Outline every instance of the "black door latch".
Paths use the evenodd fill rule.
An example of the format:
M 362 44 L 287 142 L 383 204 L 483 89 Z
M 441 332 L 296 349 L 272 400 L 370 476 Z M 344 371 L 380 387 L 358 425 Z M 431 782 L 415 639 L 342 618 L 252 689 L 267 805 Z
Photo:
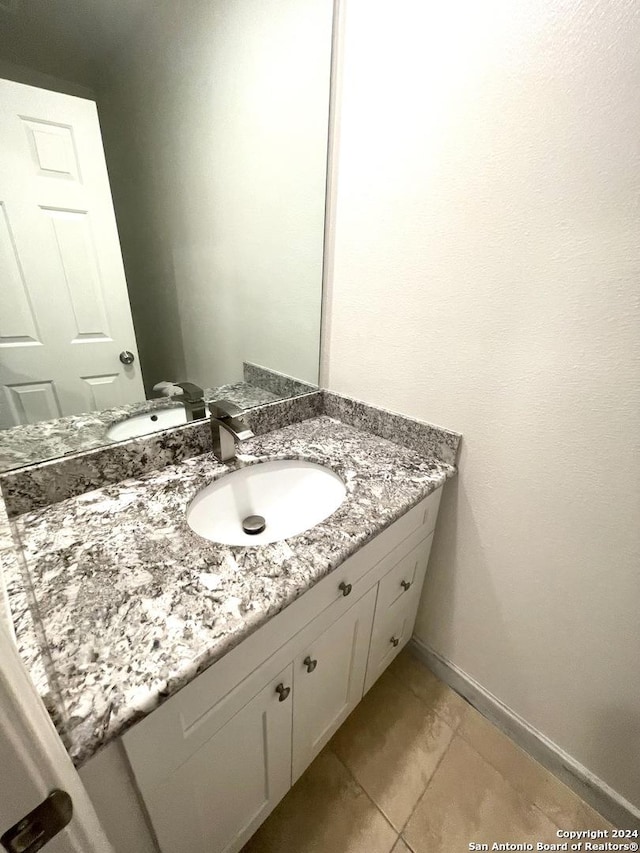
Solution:
M 67 826 L 72 819 L 73 811 L 72 798 L 64 791 L 54 789 L 45 800 L 1 836 L 0 843 L 8 853 L 37 853 L 50 840 Z

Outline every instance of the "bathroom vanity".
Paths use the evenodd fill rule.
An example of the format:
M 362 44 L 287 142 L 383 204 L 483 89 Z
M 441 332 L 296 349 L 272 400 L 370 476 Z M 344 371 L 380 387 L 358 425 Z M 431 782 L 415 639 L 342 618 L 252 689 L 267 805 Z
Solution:
M 411 637 L 430 551 L 441 491 L 435 491 L 294 603 L 123 736 L 125 749 L 160 846 L 167 853 L 217 853 L 238 851 L 272 810 Z
M 459 435 L 324 392 L 296 405 L 277 403 L 251 415 L 256 436 L 238 446 L 238 459 L 224 465 L 207 452 L 125 479 L 86 492 L 76 478 L 68 478 L 69 498 L 44 505 L 42 479 L 31 496 L 24 478 L 4 482 L 14 507 L 39 506 L 12 518 L 33 583 L 59 705 L 58 728 L 117 853 L 125 853 L 134 840 L 137 850 L 153 850 L 153 836 L 163 853 L 229 853 L 238 852 L 412 636 L 444 482 L 454 475 Z M 279 460 L 298 460 L 325 468 L 344 483 L 345 499 L 330 516 L 295 536 L 249 547 L 209 541 L 193 532 L 186 519 L 194 498 L 217 482 L 248 481 L 232 473 Z M 182 427 L 188 446 L 204 424 Z

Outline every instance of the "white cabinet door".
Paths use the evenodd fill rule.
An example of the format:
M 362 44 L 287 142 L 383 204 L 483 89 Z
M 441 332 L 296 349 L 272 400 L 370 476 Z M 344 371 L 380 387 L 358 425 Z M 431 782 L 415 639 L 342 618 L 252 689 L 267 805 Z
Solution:
M 95 102 L 0 79 L 0 429 L 144 400 L 144 395 L 126 283 Z M 124 349 L 133 352 L 137 360 L 127 368 L 118 358 Z
M 364 681 L 377 590 L 375 586 L 302 652 L 294 661 L 293 769 L 291 781 L 296 781 L 348 715 L 362 698 Z
M 412 635 L 429 558 L 433 534 L 407 555 L 380 581 L 377 600 L 366 674 L 365 692 L 366 693 L 409 641 Z
M 156 789 L 144 791 L 144 798 L 162 853 L 236 853 L 264 820 L 291 786 L 291 731 L 292 721 L 291 664 L 283 672 L 237 713 L 185 762 L 157 784 Z

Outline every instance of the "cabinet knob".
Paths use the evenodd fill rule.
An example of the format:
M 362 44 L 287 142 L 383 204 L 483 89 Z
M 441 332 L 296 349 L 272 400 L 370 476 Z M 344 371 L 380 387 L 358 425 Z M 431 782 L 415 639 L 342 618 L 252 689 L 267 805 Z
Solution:
M 352 589 L 352 584 L 348 583 L 345 583 L 344 581 L 339 584 L 339 588 L 342 592 L 343 596 L 347 596 L 351 593 Z
M 404 591 L 406 591 L 411 587 L 411 583 L 410 581 L 402 580 L 401 585 Z
M 400 641 L 399 639 L 394 636 L 390 639 L 390 641 L 394 648 L 398 646 Z
M 276 686 L 276 693 L 279 694 L 279 701 L 282 702 L 286 700 L 289 695 L 291 691 L 291 687 L 286 687 L 281 683 Z
M 312 673 L 317 666 L 318 661 L 314 659 L 307 655 L 303 662 L 307 669 L 307 673 Z

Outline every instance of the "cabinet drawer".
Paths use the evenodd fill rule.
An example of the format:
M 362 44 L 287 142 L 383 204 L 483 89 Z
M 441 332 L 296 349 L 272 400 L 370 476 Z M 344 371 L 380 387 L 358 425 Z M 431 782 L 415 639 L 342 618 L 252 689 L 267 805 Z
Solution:
M 432 533 L 435 529 L 439 507 L 443 489 L 439 488 L 424 500 L 419 505 L 422 511 L 421 526 L 425 529 L 425 533 Z
M 425 576 L 433 537 L 432 533 L 425 541 L 421 543 L 408 554 L 400 560 L 398 564 L 386 575 L 380 581 L 376 613 L 378 613 L 392 605 L 403 596 L 408 597 L 410 593 L 421 586 Z
M 334 572 L 330 583 L 323 582 L 322 591 L 316 590 L 317 606 L 325 607 L 340 599 L 349 589 L 349 585 L 353 586 L 377 566 L 383 573 L 390 567 L 395 565 L 408 550 L 431 534 L 435 527 L 442 489 L 438 489 L 404 515 L 348 559 Z

